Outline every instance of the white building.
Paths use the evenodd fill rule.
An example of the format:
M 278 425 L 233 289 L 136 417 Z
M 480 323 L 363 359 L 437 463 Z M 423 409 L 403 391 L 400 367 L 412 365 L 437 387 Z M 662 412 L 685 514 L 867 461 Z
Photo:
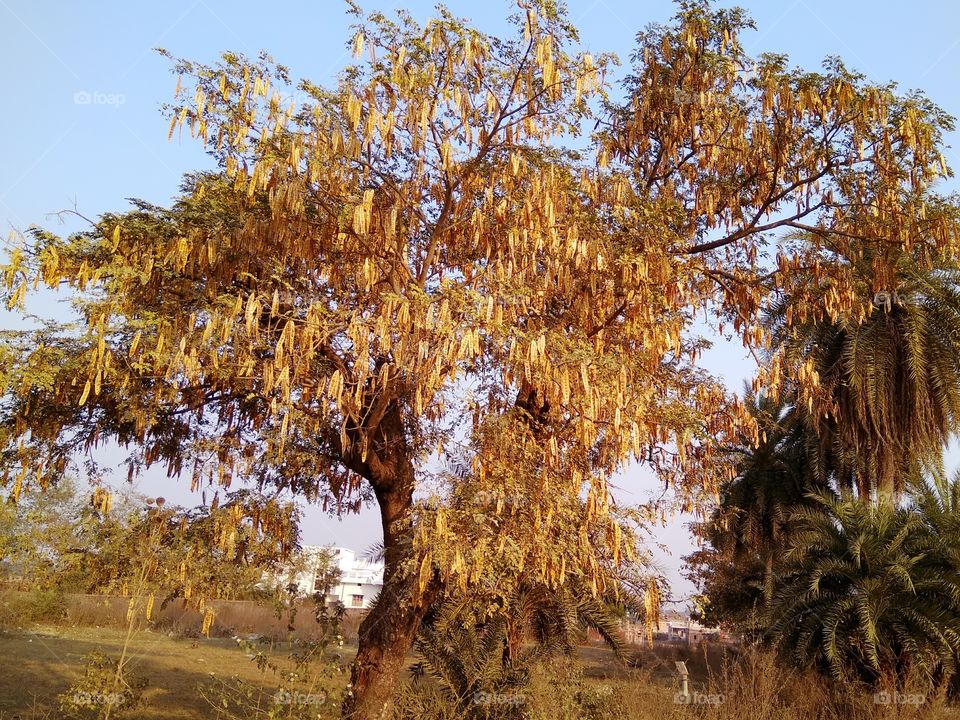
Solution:
M 672 642 L 685 642 L 692 645 L 712 640 L 718 640 L 720 637 L 720 632 L 718 628 L 712 628 L 706 627 L 690 619 L 685 620 L 669 622 L 668 639 Z
M 324 591 L 324 578 L 317 571 L 323 569 L 323 558 L 328 555 L 332 555 L 332 563 L 340 572 L 339 583 L 330 589 L 326 596 L 328 602 L 340 602 L 348 609 L 369 609 L 382 588 L 384 567 L 383 562 L 358 558 L 356 552 L 348 548 L 320 546 L 304 546 L 300 552 L 304 562 L 301 570 L 288 581 L 296 584 L 301 593 L 308 595 Z
M 697 645 L 702 642 L 723 641 L 730 639 L 717 628 L 706 627 L 689 618 L 677 617 L 660 618 L 649 630 L 653 637 L 654 642 L 683 643 L 690 645 Z M 626 620 L 621 623 L 621 629 L 627 642 L 646 646 L 648 638 L 648 628 L 646 624 L 641 622 Z

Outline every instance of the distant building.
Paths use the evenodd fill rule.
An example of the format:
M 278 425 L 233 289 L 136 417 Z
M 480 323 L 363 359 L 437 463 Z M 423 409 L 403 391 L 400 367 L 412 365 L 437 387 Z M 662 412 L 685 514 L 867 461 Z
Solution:
M 340 571 L 339 583 L 331 588 L 326 594 L 327 602 L 341 602 L 347 609 L 369 609 L 382 588 L 384 567 L 383 562 L 358 558 L 356 552 L 348 548 L 321 546 L 304 546 L 301 551 L 300 571 L 292 574 L 286 581 L 296 585 L 301 594 L 308 595 L 324 591 L 323 560 L 324 556 L 332 556 L 332 562 Z
M 673 642 L 683 642 L 693 645 L 708 641 L 715 641 L 720 639 L 720 632 L 718 628 L 713 628 L 705 627 L 691 620 L 681 621 L 669 622 L 669 639 Z
M 696 646 L 702 642 L 711 642 L 725 639 L 717 628 L 706 627 L 688 618 L 680 616 L 661 617 L 649 630 L 654 643 L 682 643 Z M 648 629 L 645 623 L 627 620 L 621 624 L 625 639 L 630 643 L 646 645 L 648 637 Z

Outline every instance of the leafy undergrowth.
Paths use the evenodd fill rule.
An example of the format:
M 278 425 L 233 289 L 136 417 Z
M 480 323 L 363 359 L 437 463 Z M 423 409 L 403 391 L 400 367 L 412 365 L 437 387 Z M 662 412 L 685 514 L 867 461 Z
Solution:
M 871 690 L 849 686 L 840 687 L 814 675 L 793 671 L 776 665 L 769 653 L 748 648 L 729 654 L 718 668 L 707 670 L 704 678 L 692 674 L 688 695 L 680 696 L 676 679 L 666 669 L 677 649 L 662 647 L 644 667 L 630 669 L 597 663 L 596 652 L 581 653 L 577 661 L 559 657 L 536 668 L 527 687 L 507 692 L 479 692 L 468 698 L 467 713 L 478 720 L 715 720 L 960 720 L 960 707 L 948 704 L 944 693 L 908 683 L 904 686 L 883 685 Z M 401 720 L 451 720 L 465 717 L 463 712 L 452 712 L 455 703 L 434 683 L 405 685 L 399 702 Z M 611 671 L 603 678 L 603 669 Z

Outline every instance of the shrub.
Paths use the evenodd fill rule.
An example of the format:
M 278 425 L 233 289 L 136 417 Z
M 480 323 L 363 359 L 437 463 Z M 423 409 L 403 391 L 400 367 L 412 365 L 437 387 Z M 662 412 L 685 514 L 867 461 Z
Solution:
M 564 656 L 553 658 L 540 664 L 532 674 L 528 695 L 528 717 L 532 720 L 551 720 L 558 718 L 565 720 L 616 720 L 624 716 L 622 712 L 620 689 L 614 684 L 606 682 L 594 682 L 585 678 L 581 664 L 574 657 Z
M 120 659 L 109 657 L 98 652 L 93 652 L 88 656 L 83 677 L 58 697 L 60 710 L 65 718 L 90 719 L 126 716 L 140 703 L 142 691 L 146 684 L 146 679 L 126 671 Z
M 24 623 L 58 623 L 67 617 L 67 604 L 63 592 L 54 588 L 48 589 L 36 588 L 26 593 L 16 593 L 10 603 L 11 612 L 15 620 Z

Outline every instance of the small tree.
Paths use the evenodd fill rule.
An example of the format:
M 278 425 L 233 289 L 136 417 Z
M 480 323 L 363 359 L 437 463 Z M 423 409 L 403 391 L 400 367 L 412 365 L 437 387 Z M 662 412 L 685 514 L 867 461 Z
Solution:
M 769 638 L 789 657 L 802 666 L 815 666 L 839 678 L 850 676 L 875 684 L 886 672 L 903 679 L 912 671 L 932 680 L 953 675 L 960 650 L 960 575 L 954 559 L 937 536 L 930 531 L 917 509 L 899 509 L 886 502 L 878 505 L 821 495 L 818 508 L 803 508 L 795 513 L 800 528 L 792 534 L 782 571 L 782 582 L 766 615 Z
M 81 496 L 75 479 L 66 477 L 46 494 L 28 496 L 18 503 L 10 502 L 0 494 L 0 578 L 19 587 L 47 587 L 56 583 L 64 590 L 77 589 L 70 581 L 63 583 L 58 571 L 66 549 L 74 547 L 78 529 L 85 514 L 90 511 L 88 499 Z

